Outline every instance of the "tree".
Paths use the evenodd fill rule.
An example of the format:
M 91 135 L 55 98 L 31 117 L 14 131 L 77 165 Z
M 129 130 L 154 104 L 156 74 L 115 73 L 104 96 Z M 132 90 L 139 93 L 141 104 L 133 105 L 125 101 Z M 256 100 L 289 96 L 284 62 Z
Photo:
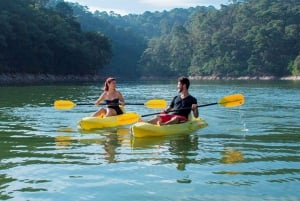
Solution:
M 292 75 L 297 76 L 299 76 L 300 74 L 300 55 L 298 55 L 292 64 L 290 68 L 290 69 L 292 73 Z
M 41 5 L 35 6 L 39 3 L 47 3 L 43 1 L 30 0 L 26 1 L 20 0 L 7 1 L 0 13 L 0 73 L 42 73 L 65 74 L 70 74 L 95 73 L 100 68 L 109 63 L 111 58 L 111 48 L 110 43 L 107 37 L 98 35 L 94 37 L 86 37 L 85 32 L 82 32 L 79 24 L 73 16 L 71 7 L 62 2 L 58 3 L 56 9 L 41 7 Z M 93 52 L 96 56 L 90 56 L 90 48 L 92 48 L 97 44 L 97 51 Z M 4 1 L 0 1 L 1 7 Z M 90 44 L 88 47 L 82 44 Z M 89 69 L 84 69 L 89 65 Z

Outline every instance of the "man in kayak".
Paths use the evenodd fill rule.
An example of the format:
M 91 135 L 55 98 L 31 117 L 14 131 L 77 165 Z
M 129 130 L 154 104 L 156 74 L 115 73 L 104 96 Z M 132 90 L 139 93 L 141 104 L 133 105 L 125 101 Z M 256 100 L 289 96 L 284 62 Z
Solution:
M 107 108 L 102 108 L 95 112 L 92 116 L 96 117 L 97 116 L 105 116 L 105 117 L 118 115 L 123 114 L 123 112 L 119 105 L 125 105 L 125 102 L 121 92 L 117 91 L 116 88 L 116 79 L 111 77 L 110 77 L 108 78 L 107 78 L 104 84 L 104 91 L 100 96 L 95 102 L 95 105 L 98 105 L 104 101 L 106 102 Z
M 177 86 L 179 94 L 179 95 L 175 96 L 172 101 L 171 103 L 163 112 L 153 119 L 149 120 L 148 123 L 156 124 L 160 125 L 175 124 L 187 121 L 189 115 L 192 110 L 194 115 L 197 119 L 198 115 L 197 99 L 190 95 L 188 89 L 190 85 L 190 82 L 188 78 L 184 77 L 180 77 L 178 80 L 178 84 Z M 171 115 L 167 113 L 172 112 Z

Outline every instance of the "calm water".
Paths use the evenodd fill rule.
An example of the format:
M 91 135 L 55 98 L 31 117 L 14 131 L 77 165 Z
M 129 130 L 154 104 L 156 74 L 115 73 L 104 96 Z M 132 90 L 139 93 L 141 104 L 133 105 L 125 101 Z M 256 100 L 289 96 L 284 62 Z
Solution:
M 93 105 L 77 106 L 70 110 L 56 110 L 53 106 L 53 100 L 68 99 L 78 103 L 93 103 L 99 94 L 102 84 L 34 86 L 0 86 L 0 200 L 32 201 L 41 200 L 107 200 L 111 201 L 118 200 L 173 200 L 178 201 L 203 200 L 266 200 L 270 201 L 285 200 L 295 201 L 300 199 L 299 185 L 300 181 L 300 82 L 288 81 L 275 82 L 271 81 L 201 82 L 192 81 L 190 91 L 198 100 L 199 104 L 213 103 L 228 94 L 243 93 L 247 103 L 241 107 L 227 108 L 217 105 L 200 108 L 200 113 L 209 125 L 205 128 L 191 134 L 186 134 L 164 138 L 154 138 L 134 139 L 127 128 L 86 132 L 79 131 L 76 124 L 79 119 L 94 112 L 97 108 Z M 176 94 L 176 81 L 161 83 L 143 83 L 119 82 L 118 87 L 128 103 L 142 103 L 150 99 L 161 98 L 169 100 Z M 127 106 L 127 111 L 135 111 L 141 114 L 152 113 L 158 111 L 140 106 Z

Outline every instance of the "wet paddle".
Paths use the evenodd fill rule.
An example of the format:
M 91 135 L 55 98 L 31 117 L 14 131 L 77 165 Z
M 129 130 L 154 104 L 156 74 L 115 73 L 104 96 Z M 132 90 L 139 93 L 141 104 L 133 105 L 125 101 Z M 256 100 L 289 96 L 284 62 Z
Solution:
M 166 107 L 167 106 L 167 102 L 165 100 L 159 99 L 152 99 L 154 100 L 150 100 L 144 103 L 127 103 L 124 105 L 143 105 L 149 108 L 156 109 L 161 109 Z M 79 105 L 95 105 L 91 103 L 79 103 L 77 104 L 72 101 L 68 100 L 56 100 L 55 102 L 54 100 L 54 105 L 55 109 L 71 109 L 76 106 Z M 104 105 L 106 104 L 101 104 Z
M 204 107 L 218 104 L 224 107 L 234 107 L 239 106 L 244 104 L 245 100 L 244 101 L 244 96 L 241 94 L 234 94 L 226 96 L 225 96 L 218 101 L 218 102 L 200 105 L 197 107 Z M 138 121 L 139 118 L 144 117 L 160 114 L 161 114 L 161 112 L 157 112 L 155 113 L 154 113 L 142 115 L 141 116 L 135 113 L 130 113 L 125 116 L 121 117 L 123 118 L 119 121 L 123 123 L 121 124 L 129 124 L 135 121 Z M 179 111 L 177 110 L 171 110 L 170 112 Z M 182 108 L 181 110 L 185 109 L 189 109 L 187 108 Z

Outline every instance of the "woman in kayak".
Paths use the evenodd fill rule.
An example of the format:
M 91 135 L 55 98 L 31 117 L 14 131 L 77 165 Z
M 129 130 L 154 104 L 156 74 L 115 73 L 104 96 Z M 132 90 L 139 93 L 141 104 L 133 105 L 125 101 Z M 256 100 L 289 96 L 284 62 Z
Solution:
M 159 115 L 153 119 L 149 120 L 148 123 L 156 124 L 160 125 L 173 124 L 184 122 L 188 120 L 188 117 L 191 111 L 193 111 L 193 114 L 197 119 L 198 115 L 197 99 L 190 95 L 188 90 L 190 83 L 188 78 L 184 77 L 179 77 L 178 82 L 177 89 L 180 94 L 174 97 L 170 105 Z M 175 111 L 173 113 L 169 114 L 167 113 L 171 111 Z
M 104 84 L 104 91 L 100 96 L 95 102 L 95 105 L 100 105 L 104 100 L 107 106 L 106 108 L 102 108 L 100 109 L 91 116 L 97 117 L 95 116 L 105 116 L 105 117 L 118 115 L 123 114 L 123 112 L 119 105 L 120 105 L 124 106 L 125 104 L 124 98 L 120 92 L 116 90 L 116 79 L 111 77 L 107 78 Z

